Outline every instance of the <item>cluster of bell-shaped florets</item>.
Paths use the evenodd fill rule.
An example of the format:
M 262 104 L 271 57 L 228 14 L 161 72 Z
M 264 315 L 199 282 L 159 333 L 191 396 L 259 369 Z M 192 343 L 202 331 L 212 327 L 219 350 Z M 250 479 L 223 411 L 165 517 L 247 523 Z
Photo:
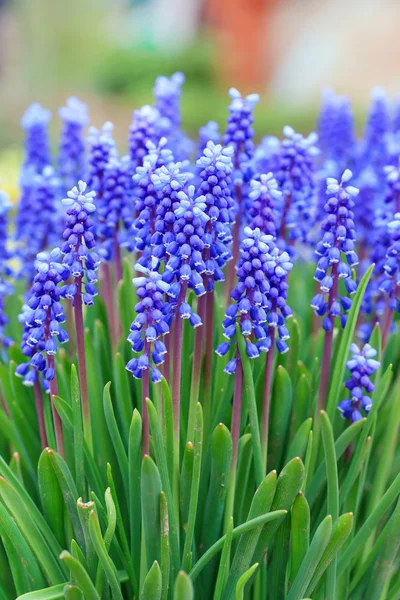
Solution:
M 158 123 L 160 118 L 160 114 L 156 107 L 145 105 L 139 109 L 133 111 L 132 121 L 129 127 L 129 131 L 128 144 L 131 163 L 133 173 L 135 173 L 136 168 L 143 165 L 143 161 L 148 152 L 148 141 L 156 145 L 160 138 Z
M 59 284 L 67 279 L 69 275 L 69 270 L 67 266 L 59 262 L 61 251 L 58 247 L 49 253 L 45 252 L 39 253 L 35 262 L 36 272 L 27 302 L 19 319 L 24 328 L 21 346 L 23 354 L 30 358 L 29 362 L 21 363 L 16 370 L 16 374 L 24 379 L 24 385 L 33 386 L 40 372 L 47 383 L 55 377 L 54 363 L 47 358 L 56 354 L 59 343 L 65 343 L 68 339 L 68 334 L 60 325 L 65 322 L 64 310 L 61 301 L 61 289 Z M 48 391 L 48 384 L 44 382 L 44 389 Z
M 281 202 L 282 194 L 278 187 L 278 183 L 270 171 L 269 173 L 260 175 L 256 178 L 250 181 L 250 191 L 248 194 L 249 201 L 248 214 L 249 225 L 252 229 L 259 228 L 262 232 L 275 238 L 277 237 L 277 216 L 276 203 Z
M 372 100 L 365 128 L 361 151 L 362 161 L 369 164 L 376 169 L 379 174 L 383 166 L 388 164 L 388 158 L 387 137 L 391 127 L 391 121 L 389 103 L 384 90 L 378 87 L 372 91 Z
M 253 156 L 254 150 L 254 144 L 253 140 L 254 136 L 253 124 L 254 120 L 253 112 L 256 105 L 259 101 L 259 94 L 253 94 L 243 97 L 237 89 L 231 88 L 228 93 L 231 99 L 227 126 L 222 139 L 224 145 L 231 145 L 234 149 L 234 165 L 235 169 L 243 169 L 249 162 Z M 241 175 L 238 171 L 235 175 L 235 180 L 240 179 Z
M 8 214 L 12 207 L 7 194 L 0 189 L 0 354 L 3 348 L 8 348 L 13 340 L 6 334 L 5 329 L 8 323 L 8 318 L 5 309 L 5 303 L 7 296 L 9 296 L 13 289 L 7 278 L 12 273 L 9 264 L 10 254 L 7 246 L 8 238 Z
M 400 221 L 400 212 L 395 214 L 393 219 L 388 225 L 390 240 L 390 244 L 387 251 L 383 265 L 384 277 L 380 283 L 379 289 L 389 297 L 389 301 L 388 305 L 391 310 L 399 310 L 400 306 Z
M 127 155 L 120 158 L 115 156 L 111 157 L 106 167 L 104 178 L 102 197 L 102 201 L 97 211 L 98 221 L 98 226 L 96 232 L 101 244 L 100 250 L 103 259 L 107 261 L 111 260 L 113 253 L 113 245 L 114 243 L 132 250 L 133 246 L 132 228 L 134 220 L 133 207 L 131 194 L 132 182 L 130 157 Z
M 354 120 L 351 106 L 349 98 L 337 95 L 330 89 L 323 90 L 322 105 L 318 121 L 318 143 L 322 156 L 323 160 L 334 160 L 339 170 L 343 168 L 348 161 L 352 159 L 355 151 L 355 143 Z
M 169 332 L 172 319 L 172 306 L 169 298 L 170 286 L 158 271 L 160 264 L 153 256 L 150 268 L 143 267 L 140 263 L 135 265 L 135 270 L 143 275 L 134 278 L 133 283 L 136 288 L 136 293 L 139 300 L 135 307 L 136 316 L 131 325 L 130 332 L 128 339 L 132 346 L 132 351 L 141 356 L 131 359 L 125 368 L 132 373 L 135 378 L 141 379 L 145 370 L 151 369 L 152 382 L 157 383 L 161 381 L 161 373 L 157 367 L 163 363 L 167 349 L 162 339 Z
M 274 175 L 283 194 L 283 200 L 280 215 L 279 237 L 293 242 L 299 239 L 305 241 L 315 221 L 316 210 L 315 185 L 315 157 L 320 152 L 316 146 L 318 139 L 317 134 L 313 132 L 306 139 L 289 126 L 284 126 L 283 133 L 286 138 L 282 140 L 279 158 L 279 163 L 275 171 Z
M 350 379 L 346 382 L 345 386 L 351 392 L 351 397 L 343 400 L 339 403 L 338 408 L 344 418 L 349 419 L 354 422 L 363 418 L 363 412 L 366 416 L 371 409 L 372 403 L 371 397 L 366 394 L 371 394 L 375 387 L 370 378 L 373 374 L 380 367 L 380 363 L 374 358 L 378 352 L 368 344 L 365 344 L 361 351 L 356 344 L 351 344 L 350 349 L 352 354 L 351 358 L 347 361 L 346 365 L 351 375 Z
M 215 144 L 218 144 L 220 141 L 221 135 L 219 131 L 219 126 L 217 122 L 213 121 L 209 121 L 208 123 L 199 129 L 198 144 L 198 155 L 201 156 L 209 141 L 211 141 Z
M 51 159 L 50 146 L 48 132 L 48 125 L 51 118 L 51 112 L 43 107 L 38 103 L 34 103 L 26 110 L 21 121 L 21 125 L 25 132 L 24 159 L 24 167 L 31 167 L 39 173 L 46 165 L 51 164 Z
M 93 200 L 96 194 L 94 191 L 86 192 L 87 186 L 85 182 L 80 181 L 77 186 L 72 189 L 62 201 L 67 208 L 67 218 L 66 225 L 63 235 L 64 242 L 61 249 L 64 256 L 63 264 L 67 267 L 74 281 L 66 285 L 63 290 L 63 296 L 69 299 L 74 299 L 77 293 L 81 293 L 84 304 L 89 306 L 93 304 L 93 299 L 97 294 L 96 286 L 97 276 L 96 271 L 100 262 L 99 256 L 95 250 L 95 237 L 92 231 L 93 222 L 90 216 L 96 209 Z M 82 283 L 85 291 L 81 292 Z
M 352 277 L 352 268 L 358 264 L 358 259 L 355 249 L 355 233 L 353 209 L 354 205 L 354 199 L 358 193 L 358 189 L 346 184 L 352 178 L 351 170 L 346 170 L 343 174 L 340 182 L 332 178 L 327 178 L 327 191 L 328 199 L 325 205 L 326 218 L 321 222 L 322 238 L 318 243 L 315 250 L 318 260 L 314 279 L 319 282 L 321 293 L 314 297 L 311 304 L 318 316 L 323 316 L 323 327 L 327 332 L 333 329 L 336 317 L 340 317 L 343 327 L 346 322 L 346 312 L 351 308 L 351 299 L 348 297 L 356 291 L 356 284 Z M 347 295 L 339 295 L 338 280 L 344 280 Z
M 114 127 L 112 123 L 108 121 L 103 124 L 101 131 L 94 127 L 90 127 L 88 137 L 89 153 L 87 183 L 91 190 L 95 191 L 98 199 L 101 201 L 103 190 L 105 171 L 111 157 L 116 155 L 116 145 L 112 135 Z
M 83 131 L 89 121 L 87 105 L 75 97 L 70 97 L 67 101 L 66 106 L 59 108 L 59 115 L 62 121 L 62 128 L 59 146 L 58 165 L 58 173 L 62 181 L 65 190 L 69 189 L 85 175 L 85 143 L 83 135 Z
M 224 334 L 228 341 L 221 344 L 216 351 L 220 356 L 227 354 L 232 342 L 236 342 L 236 325 L 239 324 L 241 333 L 246 339 L 246 350 L 249 358 L 257 358 L 261 352 L 268 352 L 275 340 L 278 352 L 286 352 L 288 348 L 286 342 L 289 337 L 288 331 L 285 325 L 285 320 L 293 314 L 287 303 L 288 284 L 286 280 L 288 273 L 293 269 L 293 264 L 287 252 L 281 252 L 274 244 L 272 236 L 263 234 L 258 228 L 253 230 L 248 227 L 244 227 L 244 238 L 241 244 L 239 261 L 237 271 L 238 283 L 231 293 L 231 297 L 234 302 L 228 306 L 223 324 Z M 230 374 L 235 371 L 237 362 L 236 356 L 225 366 L 225 371 Z

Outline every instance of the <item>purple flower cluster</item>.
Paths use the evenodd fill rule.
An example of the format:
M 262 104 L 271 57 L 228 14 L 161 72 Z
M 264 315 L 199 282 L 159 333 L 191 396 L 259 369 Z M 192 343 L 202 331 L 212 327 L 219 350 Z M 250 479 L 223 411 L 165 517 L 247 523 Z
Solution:
M 254 136 L 253 124 L 254 120 L 253 114 L 254 108 L 259 101 L 259 94 L 251 94 L 243 98 L 237 89 L 231 88 L 229 91 L 231 102 L 229 106 L 229 112 L 228 123 L 222 139 L 224 145 L 231 145 L 234 149 L 234 163 L 235 169 L 243 169 L 253 156 L 254 150 L 254 144 L 253 140 Z M 242 177 L 237 172 L 234 179 Z
M 159 112 L 154 106 L 146 105 L 141 108 L 133 111 L 132 122 L 129 127 L 129 136 L 128 140 L 129 152 L 133 173 L 138 166 L 142 166 L 144 157 L 148 154 L 147 142 L 151 142 L 156 145 L 160 138 L 158 127 L 158 122 L 160 118 Z
M 314 222 L 316 209 L 315 194 L 315 168 L 314 159 L 319 153 L 316 145 L 318 138 L 317 133 L 311 133 L 306 139 L 291 127 L 287 126 L 282 129 L 286 139 L 281 142 L 281 147 L 278 167 L 273 173 L 283 194 L 283 206 L 281 212 L 281 221 L 279 229 L 279 236 L 284 240 L 287 232 L 289 241 L 294 241 L 298 239 L 305 241 Z
M 141 379 L 145 370 L 151 369 L 152 382 L 157 383 L 161 381 L 161 373 L 157 367 L 163 363 L 167 349 L 161 338 L 169 333 L 172 316 L 172 307 L 168 298 L 170 287 L 157 270 L 159 263 L 157 259 L 152 259 L 151 270 L 139 264 L 135 264 L 135 270 L 144 275 L 133 278 L 133 283 L 136 288 L 136 293 L 139 300 L 135 307 L 136 316 L 131 326 L 128 338 L 134 352 L 140 354 L 139 358 L 134 358 L 129 361 L 126 367 L 136 378 Z
M 353 156 L 355 148 L 354 120 L 350 102 L 347 97 L 335 95 L 331 88 L 323 91 L 322 106 L 318 123 L 318 137 L 319 145 L 323 158 L 335 161 L 339 170 L 343 168 Z
M 211 141 L 215 144 L 218 144 L 220 141 L 220 136 L 218 123 L 214 121 L 209 121 L 207 124 L 199 129 L 199 133 L 198 152 L 199 156 L 201 156 L 209 141 Z
M 315 252 L 318 258 L 314 279 L 319 282 L 321 293 L 314 297 L 311 304 L 318 316 L 323 316 L 323 328 L 327 331 L 332 331 L 336 317 L 341 317 L 342 327 L 346 322 L 346 312 L 351 308 L 351 299 L 347 296 L 339 296 L 338 287 L 339 280 L 343 279 L 347 293 L 351 295 L 356 291 L 356 284 L 352 277 L 351 268 L 358 264 L 358 259 L 355 249 L 355 234 L 353 209 L 354 205 L 354 199 L 358 193 L 358 188 L 344 185 L 352 178 L 351 170 L 347 170 L 343 173 L 340 183 L 335 179 L 327 178 L 327 191 L 328 199 L 325 205 L 326 216 L 320 225 L 323 235 L 321 241 L 317 244 Z
M 83 129 L 87 126 L 89 119 L 87 105 L 75 97 L 70 97 L 67 101 L 66 106 L 59 108 L 59 115 L 62 121 L 62 128 L 59 147 L 58 164 L 58 172 L 65 189 L 69 189 L 77 183 L 85 174 L 85 144 L 83 136 Z
M 185 80 L 183 73 L 176 71 L 170 78 L 163 76 L 157 77 L 153 91 L 155 98 L 155 106 L 159 113 L 160 117 L 159 126 L 165 135 L 176 132 L 180 128 L 181 122 L 180 104 L 182 92 L 182 86 Z
M 274 204 L 282 199 L 282 193 L 278 188 L 278 184 L 271 171 L 266 174 L 262 174 L 256 179 L 250 180 L 250 186 L 251 190 L 248 195 L 249 201 L 248 215 L 249 221 L 249 225 L 252 229 L 259 228 L 263 233 L 273 236 L 274 240 L 277 236 L 277 211 Z
M 10 256 L 7 246 L 8 234 L 8 214 L 12 207 L 7 194 L 0 189 L 0 351 L 4 348 L 8 348 L 12 342 L 11 338 L 6 335 L 5 330 L 8 323 L 8 318 L 5 311 L 5 302 L 6 298 L 12 291 L 12 287 L 7 280 L 7 279 L 11 272 L 8 263 Z
M 382 88 L 374 88 L 372 96 L 372 100 L 364 133 L 362 156 L 363 161 L 376 168 L 379 174 L 383 166 L 388 163 L 387 140 L 387 136 L 391 128 L 391 122 L 389 104 L 385 93 Z
M 389 305 L 390 310 L 399 310 L 400 306 L 399 302 L 400 298 L 400 212 L 394 215 L 394 218 L 388 225 L 389 234 L 391 239 L 391 243 L 387 251 L 383 267 L 385 276 L 380 285 L 380 291 L 388 295 L 389 299 Z
M 261 352 L 268 352 L 275 338 L 278 352 L 285 352 L 289 349 L 285 341 L 290 337 L 284 320 L 291 316 L 292 312 L 287 302 L 288 285 L 286 281 L 287 276 L 294 266 L 287 252 L 282 252 L 273 245 L 273 237 L 264 234 L 257 228 L 253 230 L 245 226 L 244 233 L 245 237 L 242 242 L 237 272 L 238 282 L 230 297 L 235 301 L 227 307 L 223 324 L 224 334 L 228 341 L 219 345 L 216 351 L 219 356 L 227 354 L 230 348 L 230 343 L 236 339 L 236 324 L 238 323 L 242 334 L 246 339 L 246 350 L 249 358 L 257 358 Z M 236 371 L 237 357 L 229 361 L 224 371 L 230 374 Z M 273 331 L 272 340 L 270 333 L 271 327 Z
M 82 281 L 84 286 L 83 300 L 84 304 L 89 306 L 93 304 L 93 298 L 98 294 L 95 285 L 97 278 L 96 271 L 100 262 L 98 254 L 94 251 L 95 245 L 95 237 L 91 230 L 93 223 L 90 216 L 96 209 L 92 199 L 97 194 L 93 191 L 85 193 L 88 185 L 84 182 L 80 181 L 77 186 L 72 189 L 62 201 L 67 208 L 67 218 L 66 227 L 63 233 L 64 242 L 61 249 L 64 256 L 63 264 L 75 281 L 65 286 L 63 290 L 63 296 L 73 300 L 77 294 L 81 292 Z
M 24 167 L 32 167 L 39 172 L 47 165 L 51 164 L 51 157 L 48 133 L 48 125 L 51 118 L 51 112 L 43 107 L 38 103 L 34 103 L 26 110 L 21 121 L 21 125 L 25 132 L 25 144 Z
M 60 248 L 55 248 L 50 254 L 45 252 L 39 253 L 35 262 L 36 273 L 27 303 L 24 307 L 19 319 L 24 328 L 21 347 L 23 354 L 29 358 L 29 362 L 21 363 L 16 370 L 16 374 L 23 378 L 24 385 L 33 386 L 41 372 L 43 376 L 43 387 L 48 392 L 48 382 L 55 378 L 54 358 L 52 358 L 57 351 L 58 343 L 64 343 L 69 340 L 67 333 L 60 325 L 65 322 L 64 310 L 61 301 L 61 289 L 59 284 L 67 279 L 69 275 L 69 269 L 59 261 L 61 254 Z
M 373 373 L 379 368 L 380 363 L 372 358 L 378 354 L 376 350 L 366 343 L 361 351 L 356 344 L 351 344 L 350 349 L 352 355 L 346 364 L 352 377 L 346 382 L 346 388 L 351 392 L 351 398 L 347 398 L 339 403 L 338 408 L 344 418 L 349 419 L 354 422 L 364 418 L 361 410 L 368 415 L 372 405 L 372 400 L 367 394 L 371 394 L 375 387 L 370 378 Z
M 103 193 L 103 185 L 106 167 L 111 157 L 116 156 L 116 147 L 115 142 L 112 136 L 112 132 L 114 127 L 111 122 L 105 122 L 100 130 L 90 126 L 88 138 L 89 148 L 89 159 L 87 184 L 96 194 L 100 201 Z

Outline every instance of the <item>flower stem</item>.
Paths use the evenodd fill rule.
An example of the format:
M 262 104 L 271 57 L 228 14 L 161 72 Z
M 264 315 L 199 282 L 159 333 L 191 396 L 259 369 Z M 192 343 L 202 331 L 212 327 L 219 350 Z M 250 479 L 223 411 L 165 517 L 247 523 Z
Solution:
M 230 294 L 234 286 L 236 267 L 239 259 L 240 237 L 240 233 L 242 210 L 242 184 L 235 184 L 235 194 L 238 205 L 238 212 L 236 216 L 236 220 L 233 227 L 233 231 L 232 260 L 228 263 L 225 293 L 226 291 L 226 304 L 229 304 Z
M 193 440 L 195 412 L 195 410 L 198 400 L 202 361 L 203 335 L 203 326 L 199 326 L 195 330 L 194 348 L 192 368 L 192 373 L 189 406 L 189 412 L 187 432 L 187 441 Z M 204 319 L 206 300 L 206 295 L 204 294 L 198 298 L 197 312 L 203 323 L 204 323 Z
M 232 442 L 232 455 L 225 510 L 224 525 L 224 530 L 225 532 L 228 525 L 229 519 L 233 516 L 237 465 L 241 418 L 242 406 L 243 384 L 243 372 L 241 360 L 239 352 L 237 350 L 237 364 L 235 374 L 234 392 L 232 414 L 231 428 Z
M 47 437 L 45 428 L 44 417 L 43 402 L 41 390 L 39 380 L 37 376 L 34 385 L 34 391 L 36 408 L 39 426 L 41 444 L 42 448 L 46 448 L 48 445 Z
M 209 290 L 206 295 L 206 308 L 205 331 L 205 349 L 204 372 L 203 408 L 204 422 L 204 431 L 208 432 L 210 428 L 211 418 L 212 386 L 212 378 L 213 356 L 214 352 L 213 343 L 214 319 L 214 290 Z
M 390 333 L 391 326 L 393 321 L 394 311 L 390 309 L 389 302 L 388 298 L 387 301 L 383 317 L 382 330 L 382 351 L 385 349 Z
M 149 425 L 148 412 L 146 400 L 149 396 L 149 368 L 143 370 L 142 377 L 142 444 L 142 452 L 143 456 L 148 455 L 149 453 Z M 150 358 L 150 343 L 145 339 L 144 353 Z
M 102 287 L 103 295 L 106 308 L 107 315 L 110 335 L 112 347 L 115 348 L 117 343 L 116 336 L 114 319 L 113 300 L 111 271 L 109 263 L 104 263 L 103 265 L 104 283 Z
M 273 326 L 269 326 L 268 330 L 268 334 L 271 341 L 271 345 L 267 353 L 264 378 L 263 395 L 262 418 L 262 452 L 264 472 L 266 472 L 267 468 L 268 440 L 271 393 L 272 383 L 272 375 L 275 347 L 275 329 Z
M 76 280 L 77 292 L 74 298 L 74 309 L 76 336 L 77 354 L 78 360 L 79 378 L 81 397 L 83 423 L 86 441 L 90 450 L 92 451 L 92 433 L 90 415 L 90 410 L 88 389 L 86 361 L 85 349 L 83 316 L 82 299 L 82 278 L 78 277 Z
M 118 241 L 118 231 L 115 229 L 113 238 L 115 270 L 115 295 L 119 294 L 118 293 L 118 286 L 120 281 L 122 281 L 123 275 L 120 247 Z M 118 309 L 115 313 L 115 321 L 114 325 L 115 329 L 116 341 L 120 339 L 122 333 L 121 322 Z M 118 298 L 117 296 L 115 305 L 118 306 Z
M 332 267 L 332 274 L 333 284 L 329 294 L 327 314 L 328 314 L 332 325 L 330 331 L 326 331 L 324 341 L 320 383 L 318 396 L 317 415 L 319 415 L 320 411 L 325 409 L 326 397 L 329 384 L 332 353 L 333 334 L 334 324 L 334 318 L 330 313 L 331 306 L 336 299 L 338 291 L 338 263 L 334 263 Z
M 57 376 L 55 370 L 55 364 L 54 355 L 48 355 L 48 364 L 49 368 L 54 369 L 54 378 L 50 382 L 50 387 L 51 403 L 53 419 L 55 431 L 57 450 L 60 455 L 64 458 L 64 443 L 62 427 L 61 419 L 56 409 L 53 401 L 53 397 L 58 395 L 58 387 Z

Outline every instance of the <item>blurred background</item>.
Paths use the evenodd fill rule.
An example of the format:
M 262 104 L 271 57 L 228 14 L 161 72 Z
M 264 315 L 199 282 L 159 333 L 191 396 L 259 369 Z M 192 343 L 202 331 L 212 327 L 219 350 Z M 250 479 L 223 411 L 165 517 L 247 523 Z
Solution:
M 233 85 L 243 92 L 260 92 L 262 99 L 255 112 L 257 134 L 279 134 L 284 124 L 290 124 L 301 131 L 314 129 L 322 88 L 328 86 L 351 97 L 359 126 L 374 85 L 383 86 L 391 98 L 400 93 L 398 24 L 400 20 L 400 0 L 10 0 L 0 0 L 0 175 L 4 183 L 15 175 L 22 134 L 19 124 L 22 113 L 30 103 L 37 101 L 53 111 L 52 134 L 56 143 L 59 126 L 57 108 L 72 94 L 89 104 L 91 123 L 97 127 L 108 118 L 116 125 L 116 137 L 123 151 L 133 108 L 152 101 L 152 87 L 157 74 L 169 75 L 178 69 L 186 75 L 182 105 L 184 128 L 193 135 L 211 118 L 224 124 L 228 106 L 227 89 Z

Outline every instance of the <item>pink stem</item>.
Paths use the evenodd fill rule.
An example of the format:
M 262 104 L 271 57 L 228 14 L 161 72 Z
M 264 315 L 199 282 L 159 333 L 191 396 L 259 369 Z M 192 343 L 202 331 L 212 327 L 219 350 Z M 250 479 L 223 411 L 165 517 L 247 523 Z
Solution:
M 186 295 L 187 285 L 187 281 L 183 281 L 181 287 L 176 309 L 173 353 L 173 367 L 172 390 L 172 399 L 174 423 L 174 432 L 179 442 L 180 420 L 180 407 L 181 385 L 182 355 L 182 344 L 183 320 L 180 315 L 180 307 Z
M 271 345 L 267 353 L 265 372 L 264 376 L 263 397 L 262 420 L 262 455 L 265 462 L 265 467 L 267 464 L 268 442 L 270 407 L 272 382 L 272 375 L 275 347 L 275 328 L 269 325 L 268 334 L 271 341 Z
M 43 402 L 41 390 L 39 380 L 37 376 L 34 385 L 34 391 L 36 408 L 39 426 L 40 435 L 41 443 L 42 448 L 46 448 L 48 445 L 47 437 L 45 428 L 44 417 Z
M 238 205 L 238 215 L 237 213 L 233 229 L 233 233 L 232 260 L 228 264 L 226 282 L 226 303 L 229 304 L 230 294 L 234 286 L 236 267 L 239 259 L 240 239 L 240 234 L 242 210 L 242 188 L 241 184 L 235 184 L 235 194 Z
M 92 443 L 92 435 L 90 419 L 90 410 L 88 388 L 85 350 L 84 331 L 82 300 L 82 278 L 78 277 L 76 280 L 77 292 L 74 298 L 74 310 L 76 334 L 77 353 L 78 361 L 79 377 L 83 419 L 87 441 L 90 448 Z
M 334 317 L 329 315 L 332 325 L 331 330 L 325 333 L 321 371 L 321 375 L 318 398 L 318 412 L 325 408 L 327 392 L 329 384 L 332 352 Z M 331 307 L 337 296 L 338 290 L 338 263 L 334 263 L 332 267 L 332 274 L 333 284 L 329 294 L 327 314 L 329 314 Z
M 236 469 L 238 454 L 238 449 L 240 433 L 240 429 L 242 405 L 243 379 L 243 372 L 242 365 L 239 353 L 237 351 L 237 362 L 235 374 L 234 392 L 232 414 L 231 430 L 232 440 L 232 458 L 231 467 L 234 471 Z

